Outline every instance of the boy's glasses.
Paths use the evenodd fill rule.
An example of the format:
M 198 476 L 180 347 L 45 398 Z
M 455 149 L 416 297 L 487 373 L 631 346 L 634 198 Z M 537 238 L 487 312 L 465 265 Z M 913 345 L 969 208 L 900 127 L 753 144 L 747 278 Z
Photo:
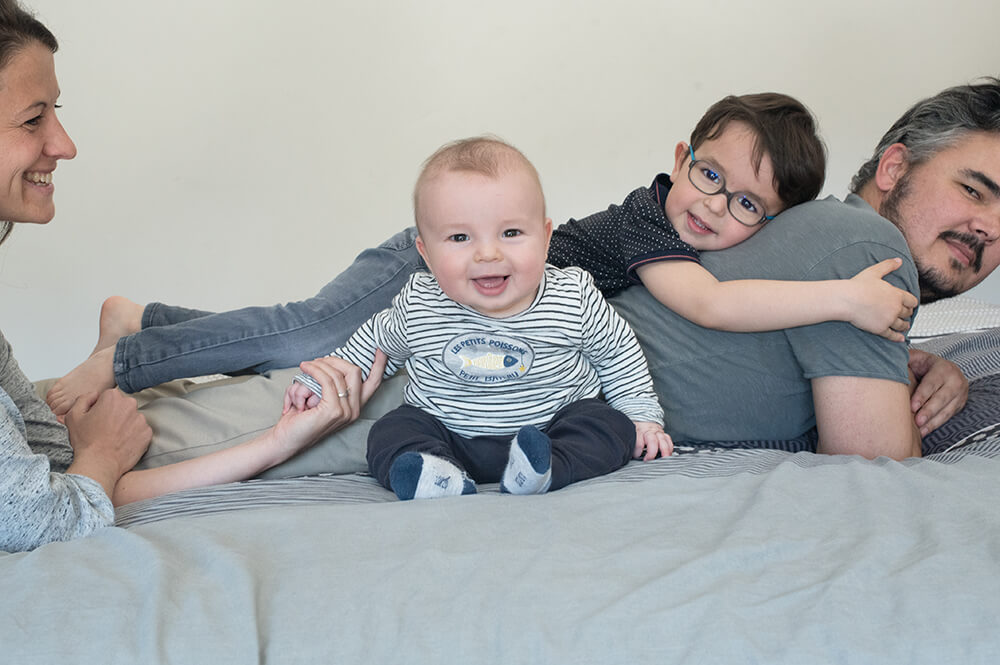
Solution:
M 689 146 L 691 158 L 688 174 L 689 181 L 701 192 L 708 195 L 725 194 L 728 210 L 737 221 L 750 228 L 775 218 L 766 214 L 764 206 L 755 195 L 745 192 L 730 192 L 725 189 L 725 178 L 709 162 L 695 159 L 693 148 Z

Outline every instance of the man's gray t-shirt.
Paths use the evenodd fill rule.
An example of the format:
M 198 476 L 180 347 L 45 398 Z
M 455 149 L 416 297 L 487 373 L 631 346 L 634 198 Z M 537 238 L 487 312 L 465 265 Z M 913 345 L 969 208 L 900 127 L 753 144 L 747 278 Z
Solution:
M 908 382 L 906 345 L 866 333 L 845 322 L 830 322 L 765 333 L 734 333 L 705 329 L 688 321 L 658 303 L 644 287 L 635 286 L 612 298 L 611 302 L 633 328 L 643 348 L 665 415 L 665 430 L 677 441 L 718 441 L 791 439 L 816 426 L 810 379 L 823 376 L 854 376 Z M 702 264 L 721 280 L 748 279 L 814 280 L 847 278 L 883 259 L 903 257 L 903 266 L 886 279 L 918 296 L 917 273 L 901 233 L 858 196 L 850 195 L 842 202 L 833 197 L 803 204 L 786 211 L 745 242 L 724 251 L 702 253 Z

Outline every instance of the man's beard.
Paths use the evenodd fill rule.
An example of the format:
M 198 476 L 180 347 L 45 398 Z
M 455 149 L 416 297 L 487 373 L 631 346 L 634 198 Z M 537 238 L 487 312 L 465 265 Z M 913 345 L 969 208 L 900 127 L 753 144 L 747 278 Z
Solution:
M 934 267 L 925 266 L 914 255 L 913 259 L 917 270 L 920 290 L 920 302 L 925 304 L 960 294 L 965 290 Z M 888 193 L 879 208 L 879 214 L 896 225 L 908 241 L 906 230 L 900 223 L 900 207 L 910 192 L 910 173 L 906 172 Z M 978 274 L 981 269 L 984 244 L 976 235 L 947 230 L 940 233 L 938 237 L 943 240 L 949 240 L 966 245 L 974 253 L 968 267 Z M 961 270 L 964 266 L 956 259 L 951 259 L 954 268 Z

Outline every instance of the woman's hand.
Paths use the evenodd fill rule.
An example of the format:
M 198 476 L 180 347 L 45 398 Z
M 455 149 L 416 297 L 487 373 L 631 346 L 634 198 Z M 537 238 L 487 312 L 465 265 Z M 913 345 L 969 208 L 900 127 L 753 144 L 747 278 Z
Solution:
M 143 415 L 138 412 L 136 400 L 115 389 L 109 389 L 102 392 L 85 394 L 79 397 L 65 416 L 65 424 L 68 430 L 70 443 L 74 451 L 74 461 L 67 472 L 88 476 L 102 485 L 110 497 L 119 478 L 136 464 L 145 452 L 151 440 L 152 432 Z
M 275 426 L 273 434 L 283 453 L 283 459 L 287 459 L 331 433 L 357 420 L 363 407 L 375 392 L 381 383 L 388 357 L 379 349 L 367 378 L 363 382 L 360 368 L 340 358 L 329 356 L 301 363 L 300 369 L 315 379 L 321 385 L 323 396 L 314 406 L 307 404 L 298 405 L 286 398 L 283 415 Z

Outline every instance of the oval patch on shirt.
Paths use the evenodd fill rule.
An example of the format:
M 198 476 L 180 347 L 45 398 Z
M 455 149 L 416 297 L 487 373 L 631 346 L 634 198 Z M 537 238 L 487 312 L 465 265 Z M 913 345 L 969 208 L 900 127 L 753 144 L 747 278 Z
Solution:
M 517 379 L 529 372 L 534 356 L 533 350 L 526 344 L 514 337 L 477 333 L 459 335 L 450 340 L 445 349 L 443 359 L 444 363 L 458 378 L 473 383 L 501 383 Z

